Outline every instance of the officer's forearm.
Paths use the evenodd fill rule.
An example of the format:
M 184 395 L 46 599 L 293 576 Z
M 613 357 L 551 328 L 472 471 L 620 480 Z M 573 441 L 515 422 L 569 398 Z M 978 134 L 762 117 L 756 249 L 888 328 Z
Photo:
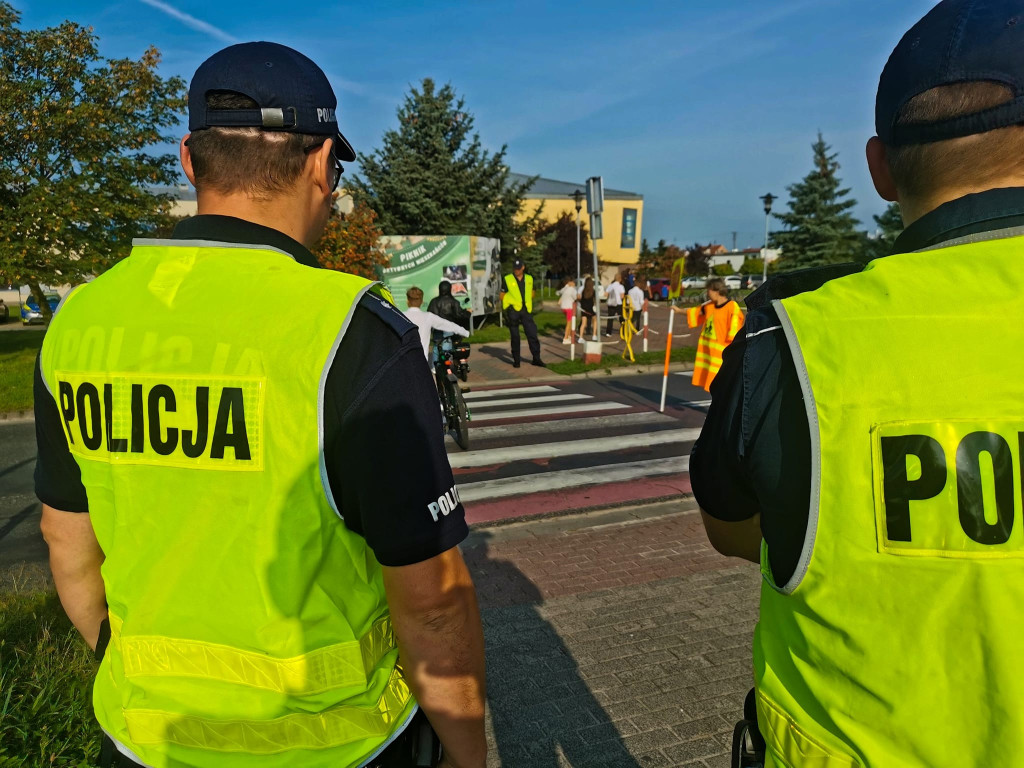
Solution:
M 450 763 L 458 768 L 483 768 L 486 762 L 487 747 L 484 731 L 485 683 L 484 642 L 474 585 L 456 548 L 425 563 L 400 568 L 384 568 L 384 580 L 405 676 L 418 701 L 440 738 Z
M 44 505 L 41 529 L 50 551 L 50 565 L 58 595 L 69 618 L 91 648 L 95 650 L 102 622 L 107 616 L 105 590 L 100 571 L 104 556 L 95 538 L 88 515 L 64 512 Z

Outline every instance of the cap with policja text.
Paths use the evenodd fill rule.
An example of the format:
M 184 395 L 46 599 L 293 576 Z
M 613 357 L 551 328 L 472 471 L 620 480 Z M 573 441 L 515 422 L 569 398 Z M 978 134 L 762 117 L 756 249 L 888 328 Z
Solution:
M 209 57 L 196 71 L 189 88 L 189 131 L 196 131 L 214 127 L 258 127 L 263 129 L 327 136 L 335 140 L 334 154 L 341 160 L 354 161 L 356 156 L 352 146 L 339 130 L 337 119 L 337 99 L 325 74 L 311 59 L 286 46 L 269 42 L 249 42 L 230 46 Z M 208 109 L 207 96 L 214 91 L 227 91 L 241 94 L 255 101 L 258 107 L 251 109 Z
M 924 144 L 972 135 L 1024 123 L 1024 0 L 943 0 L 908 31 L 893 51 L 881 75 L 876 104 L 876 133 L 889 146 Z M 915 97 L 936 87 L 982 81 L 994 82 L 1007 86 L 1013 96 L 1005 103 L 967 115 L 933 122 L 898 124 L 901 110 Z

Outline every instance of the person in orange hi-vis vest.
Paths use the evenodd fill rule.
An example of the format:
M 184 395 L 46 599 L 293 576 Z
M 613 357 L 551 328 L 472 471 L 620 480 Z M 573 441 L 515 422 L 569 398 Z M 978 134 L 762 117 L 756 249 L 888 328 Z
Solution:
M 734 339 L 744 322 L 744 314 L 738 303 L 729 299 L 729 290 L 724 280 L 717 278 L 707 281 L 706 288 L 709 300 L 698 307 L 686 309 L 675 307 L 675 312 L 685 312 L 689 328 L 703 327 L 698 341 L 698 346 L 692 383 L 709 391 L 711 384 L 722 365 L 722 356 L 725 349 Z

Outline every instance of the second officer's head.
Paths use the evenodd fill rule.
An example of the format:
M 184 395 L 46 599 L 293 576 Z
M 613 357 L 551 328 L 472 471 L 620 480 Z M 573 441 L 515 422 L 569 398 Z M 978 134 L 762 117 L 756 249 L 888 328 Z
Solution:
M 182 139 L 180 150 L 183 169 L 197 191 L 199 213 L 232 215 L 279 229 L 309 247 L 317 241 L 326 223 L 343 169 L 341 163 L 355 160 L 353 148 L 338 129 L 336 96 L 321 68 L 301 53 L 277 43 L 257 42 L 232 45 L 208 58 L 195 73 L 189 88 L 189 134 Z
M 1024 186 L 1024 0 L 942 0 L 902 38 L 889 59 L 880 78 L 876 106 L 876 135 L 867 144 L 867 159 L 875 186 L 882 198 L 899 202 L 907 225 L 944 203 L 977 192 L 1003 187 Z

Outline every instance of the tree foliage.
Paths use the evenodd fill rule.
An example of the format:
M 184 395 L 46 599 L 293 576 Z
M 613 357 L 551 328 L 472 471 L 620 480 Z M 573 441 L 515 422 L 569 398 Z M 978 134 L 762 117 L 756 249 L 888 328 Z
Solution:
M 904 226 L 901 211 L 898 203 L 890 203 L 882 214 L 873 216 L 877 229 L 875 236 L 866 238 L 863 260 L 868 261 L 872 259 L 887 256 L 892 253 L 896 238 L 902 233 Z
M 576 276 L 577 264 L 577 230 L 575 216 L 570 213 L 563 213 L 555 221 L 541 223 L 536 230 L 538 238 L 550 238 L 543 252 L 543 262 L 552 272 L 562 276 Z M 586 223 L 580 222 L 580 267 L 582 274 L 592 270 L 592 253 Z
M 775 215 L 787 228 L 770 234 L 772 247 L 782 248 L 779 269 L 795 269 L 856 260 L 862 249 L 862 236 L 856 229 L 858 222 L 849 211 L 856 205 L 856 201 L 848 197 L 850 189 L 841 187 L 837 157 L 819 132 L 817 140 L 813 145 L 813 169 L 803 180 L 789 186 L 788 212 Z
M 726 276 L 734 274 L 736 273 L 731 263 L 727 262 L 723 262 L 714 266 L 712 269 L 713 273 L 718 276 Z
M 538 262 L 544 248 L 538 248 L 537 231 L 540 220 L 540 209 L 520 220 L 524 192 L 534 180 L 510 183 L 505 146 L 493 154 L 484 149 L 478 133 L 474 133 L 474 119 L 450 83 L 439 88 L 427 77 L 418 88 L 413 85 L 397 112 L 398 127 L 384 133 L 381 146 L 362 158 L 361 173 L 353 178 L 350 189 L 356 200 L 365 203 L 377 213 L 379 225 L 386 235 L 436 234 L 441 235 L 473 235 L 500 238 L 503 262 L 515 256 Z
M 710 261 L 712 248 L 711 244 L 705 245 L 695 243 L 686 250 L 685 274 L 689 276 L 697 276 L 702 277 L 708 275 L 710 271 Z
M 314 254 L 322 267 L 373 279 L 378 278 L 380 271 L 388 266 L 389 259 L 380 244 L 381 231 L 377 223 L 376 213 L 364 203 L 357 203 L 349 214 L 338 212 L 333 213 L 323 234 L 314 249 Z
M 44 312 L 49 312 L 40 284 L 78 283 L 105 270 L 129 253 L 132 239 L 152 231 L 163 222 L 171 198 L 152 193 L 151 186 L 176 183 L 176 156 L 152 152 L 153 147 L 175 141 L 168 131 L 177 125 L 185 105 L 184 83 L 179 77 L 164 79 L 156 74 L 161 56 L 150 46 L 139 59 L 101 59 L 93 32 L 68 20 L 53 28 L 22 30 L 20 14 L 9 4 L 0 0 L 0 211 L 0 283 L 28 284 Z
M 764 270 L 764 262 L 762 258 L 758 257 L 748 256 L 745 259 L 739 270 L 740 274 L 762 274 Z

